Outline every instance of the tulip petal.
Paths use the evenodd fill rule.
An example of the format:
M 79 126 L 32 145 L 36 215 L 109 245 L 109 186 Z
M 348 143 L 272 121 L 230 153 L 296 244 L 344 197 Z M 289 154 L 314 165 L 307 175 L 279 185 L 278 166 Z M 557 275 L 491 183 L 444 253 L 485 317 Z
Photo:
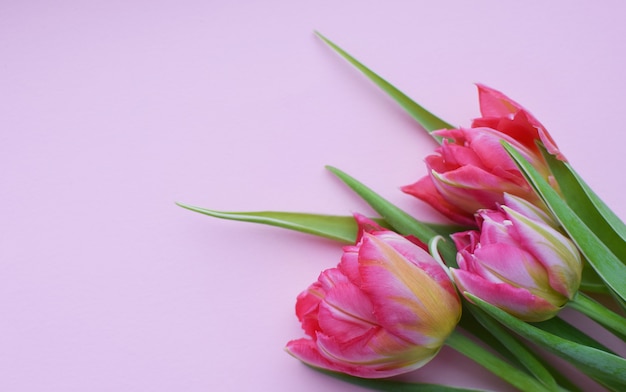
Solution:
M 415 197 L 423 201 L 451 220 L 464 225 L 471 226 L 475 226 L 475 222 L 472 215 L 462 210 L 442 197 L 435 186 L 431 176 L 425 176 L 417 182 L 411 185 L 405 186 L 401 188 L 402 191 Z
M 529 132 L 530 130 L 528 127 L 521 132 L 514 132 L 509 128 L 509 134 L 526 145 L 533 149 L 534 140 L 530 142 L 524 140 L 524 135 L 532 135 L 535 140 L 538 139 L 543 143 L 550 154 L 554 155 L 559 159 L 565 161 L 565 158 L 558 148 L 554 140 L 539 121 L 519 104 L 500 92 L 481 84 L 477 84 L 479 92 L 479 98 L 480 110 L 483 117 L 488 117 L 510 118 L 514 114 L 513 121 L 517 125 L 528 124 L 533 132 Z M 499 126 L 497 130 L 503 130 Z
M 476 151 L 473 150 L 464 145 L 454 144 L 449 143 L 446 139 L 443 143 L 438 150 L 444 159 L 446 166 L 453 168 L 457 168 L 466 165 L 478 166 L 479 167 L 483 166 L 483 160 L 477 155 Z M 504 151 L 503 147 L 500 144 L 500 148 Z M 511 161 L 511 160 L 507 154 L 507 158 Z M 432 164 L 430 165 L 432 169 Z M 436 169 L 438 171 L 442 171 L 437 169 Z
M 481 115 L 484 117 L 506 117 L 522 109 L 521 105 L 518 104 L 499 91 L 486 86 L 482 84 L 477 84 L 479 95 L 479 102 Z
M 326 334 L 334 336 L 339 341 L 344 342 L 352 339 L 365 333 L 372 328 L 377 326 L 377 322 L 374 316 L 374 309 L 370 300 L 358 287 L 348 281 L 337 285 L 327 292 L 323 302 L 320 303 L 319 308 L 318 319 L 320 330 Z
M 293 356 L 303 362 L 311 366 L 324 369 L 348 374 L 359 377 L 370 378 L 378 378 L 391 376 L 398 373 L 391 373 L 387 374 L 365 366 L 350 366 L 344 363 L 329 360 L 321 354 L 315 342 L 309 339 L 298 339 L 287 342 L 286 351 Z
M 361 282 L 361 278 L 358 269 L 358 246 L 347 246 L 343 248 L 343 252 L 340 263 L 337 268 L 352 282 L 358 286 L 360 286 Z
M 507 244 L 495 244 L 483 247 L 474 251 L 474 261 L 473 270 L 467 269 L 468 272 L 472 272 L 494 283 L 505 283 L 515 287 L 521 287 L 553 304 L 559 307 L 564 305 L 567 301 L 567 297 L 557 292 L 550 286 L 548 273 L 543 266 L 533 255 L 518 247 Z
M 523 156 L 537 168 L 543 168 L 545 165 L 542 156 L 538 153 L 536 145 L 532 150 L 516 139 L 496 130 L 489 128 L 470 128 L 462 130 L 466 135 L 467 143 L 468 147 L 475 152 L 480 159 L 484 166 L 491 170 L 498 168 L 506 171 L 519 173 L 519 169 L 503 147 L 500 141 L 504 140 L 515 147 Z
M 507 193 L 504 193 L 504 203 L 508 208 L 536 221 L 542 222 L 556 229 L 558 225 L 554 218 L 541 209 L 526 200 Z
M 517 288 L 504 283 L 493 283 L 474 274 L 458 269 L 450 269 L 459 291 L 463 293 L 468 292 L 505 311 L 524 321 L 533 322 L 543 321 L 552 317 L 558 312 L 560 308 L 553 305 L 544 299 L 534 295 L 527 290 L 522 288 Z
M 367 359 L 360 354 L 337 351 L 338 347 L 333 344 L 331 338 L 326 339 L 320 335 L 317 343 L 309 339 L 299 339 L 288 342 L 286 349 L 288 353 L 300 360 L 312 366 L 364 378 L 385 378 L 409 372 L 422 366 L 433 358 L 439 350 L 425 351 L 413 348 L 395 353 L 393 357 L 386 357 L 379 354 L 368 356 Z M 368 346 L 359 344 L 355 346 L 364 347 Z M 324 341 L 324 345 L 317 344 Z
M 318 316 L 317 318 L 319 306 L 325 294 L 319 282 L 315 282 L 305 291 L 298 296 L 296 303 L 296 316 L 301 323 L 303 329 L 308 336 L 315 337 L 315 331 L 319 330 Z
M 320 350 L 321 354 L 330 360 L 355 365 L 365 365 L 375 367 L 403 367 L 410 363 L 421 360 L 423 356 L 430 356 L 431 350 L 421 347 L 416 349 L 417 346 L 411 345 L 401 338 L 392 334 L 381 327 L 370 328 L 365 334 L 356 337 L 350 341 L 342 342 L 335 336 L 322 333 L 318 333 L 316 344 Z M 411 359 L 408 361 L 405 354 L 411 352 Z
M 504 244 L 517 245 L 513 238 L 512 239 L 509 233 L 509 226 L 504 223 L 505 215 L 498 211 L 488 210 L 482 210 L 477 215 L 477 221 L 479 222 L 480 232 L 480 244 L 483 246 L 502 243 Z
M 469 252 L 473 252 L 480 240 L 480 235 L 478 231 L 472 230 L 470 231 L 460 232 L 454 233 L 450 236 L 455 244 L 458 251 L 464 250 L 468 250 Z
M 523 197 L 529 195 L 530 191 L 515 184 L 504 180 L 500 177 L 474 166 L 465 166 L 455 170 L 442 173 L 431 171 L 432 180 L 435 187 L 444 199 L 449 203 L 457 206 L 468 214 L 472 214 L 480 209 L 487 208 L 494 208 L 503 202 L 503 193 L 509 193 Z
M 548 271 L 550 286 L 570 300 L 577 291 L 580 284 L 582 271 L 582 261 L 579 253 L 573 242 L 551 227 L 528 218 L 504 205 L 502 208 L 513 222 L 512 231 L 516 236 L 516 240 L 538 259 Z
M 431 347 L 440 346 L 443 340 L 453 329 L 460 315 L 460 303 L 447 276 L 432 277 L 414 263 L 410 262 L 386 242 L 373 236 L 364 237 L 359 256 L 360 268 L 363 284 L 362 288 L 371 298 L 379 324 L 389 331 L 413 343 Z M 433 261 L 430 255 L 412 244 L 414 253 L 411 257 L 417 260 L 423 260 L 423 265 L 430 266 Z M 438 268 L 441 274 L 447 274 L 438 266 L 430 269 Z

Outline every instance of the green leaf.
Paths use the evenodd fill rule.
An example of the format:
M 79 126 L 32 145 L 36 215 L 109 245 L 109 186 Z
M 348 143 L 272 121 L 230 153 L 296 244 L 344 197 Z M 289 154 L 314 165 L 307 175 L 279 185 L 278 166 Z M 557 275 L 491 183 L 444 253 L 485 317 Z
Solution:
M 513 336 L 492 318 L 487 315 L 483 310 L 464 300 L 464 310 L 468 310 L 482 326 L 492 334 L 510 353 L 514 355 L 516 361 L 526 368 L 539 381 L 549 389 L 556 390 L 557 386 L 555 379 L 542 361 L 533 353 L 528 348 L 528 347 Z M 552 370 L 559 376 L 561 375 L 553 369 Z M 564 376 L 559 378 L 564 379 Z
M 542 384 L 524 372 L 504 361 L 455 329 L 447 339 L 445 344 L 474 361 L 517 388 L 523 391 L 557 391 L 558 387 L 554 383 L 548 386 Z
M 181 207 L 203 214 L 218 218 L 264 224 L 315 235 L 335 240 L 346 243 L 354 243 L 357 232 L 357 225 L 353 217 L 349 216 L 340 216 L 285 212 L 261 211 L 263 212 L 225 212 L 206 209 L 177 203 Z
M 352 244 L 356 241 L 358 226 L 353 216 L 345 216 L 291 212 L 271 211 L 249 212 L 228 212 L 205 209 L 180 203 L 175 203 L 182 207 L 203 214 L 222 219 L 264 224 L 314 235 Z M 445 236 L 455 232 L 467 230 L 467 228 L 461 226 L 430 223 L 423 224 L 439 234 Z M 392 228 L 383 218 L 369 218 L 385 228 Z
M 578 216 L 597 236 L 622 262 L 626 264 L 626 226 L 606 205 L 591 189 L 573 169 L 569 164 L 558 159 L 547 152 L 544 148 L 540 147 L 543 155 L 560 188 L 561 193 L 572 210 L 576 212 Z
M 613 333 L 624 341 L 626 341 L 626 318 L 623 317 L 611 311 L 598 302 L 580 292 L 567 304 L 571 307 L 581 312 L 613 332 Z
M 425 244 L 428 244 L 431 239 L 439 234 L 423 223 L 417 220 L 364 185 L 355 179 L 337 168 L 327 166 L 327 169 L 339 178 L 373 208 L 387 222 L 399 233 L 406 236 L 411 235 L 417 238 Z M 440 249 L 446 261 L 455 260 L 456 256 L 456 247 L 448 240 L 440 241 Z
M 626 299 L 626 267 L 595 234 L 585 224 L 560 196 L 522 155 L 507 143 L 503 142 L 505 148 L 516 163 L 528 181 L 551 211 L 594 269 L 603 280 L 622 300 Z
M 545 332 L 553 334 L 570 341 L 586 346 L 595 348 L 604 351 L 608 353 L 615 354 L 614 352 L 591 337 L 561 318 L 557 316 L 545 321 L 540 322 L 530 323 L 535 327 L 540 329 Z
M 379 76 L 342 49 L 321 34 L 316 32 L 317 36 L 365 75 L 399 104 L 413 118 L 427 131 L 430 133 L 436 130 L 445 129 L 451 129 L 456 128 L 425 109 L 395 87 Z M 439 142 L 442 138 L 435 137 Z
M 398 392 L 476 392 L 480 390 L 462 388 L 450 386 L 434 384 L 412 383 L 397 381 L 389 379 L 367 379 L 356 377 L 341 373 L 333 372 L 313 367 L 312 368 L 320 372 L 340 380 L 369 389 L 381 391 Z
M 620 357 L 595 348 L 579 344 L 544 331 L 520 320 L 498 308 L 469 293 L 464 293 L 474 303 L 508 328 L 548 351 L 565 359 L 591 377 L 604 385 L 616 390 L 626 388 L 626 360 Z
M 467 231 L 472 230 L 476 229 L 473 227 L 464 226 L 452 224 L 441 224 L 426 222 L 421 222 L 425 225 L 442 236 L 446 237 L 446 238 L 450 235 L 454 233 Z
M 586 260 L 583 265 L 582 278 L 580 290 L 591 293 L 595 293 L 606 294 L 610 293 L 610 291 L 596 272 L 589 264 Z

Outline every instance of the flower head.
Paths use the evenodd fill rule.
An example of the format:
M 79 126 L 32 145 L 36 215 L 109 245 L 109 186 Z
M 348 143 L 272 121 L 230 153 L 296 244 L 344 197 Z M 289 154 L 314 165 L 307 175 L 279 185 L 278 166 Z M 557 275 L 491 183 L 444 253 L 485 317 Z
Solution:
M 389 377 L 419 368 L 432 359 L 442 346 L 444 341 L 456 326 L 461 314 L 461 304 L 452 283 L 443 269 L 427 252 L 405 238 L 391 231 L 382 230 L 363 233 L 355 246 L 345 247 L 343 256 L 338 266 L 322 272 L 317 281 L 299 295 L 296 306 L 296 313 L 308 338 L 293 340 L 287 344 L 286 350 L 297 358 L 313 366 L 367 378 Z
M 402 187 L 403 191 L 424 201 L 455 222 L 467 225 L 474 225 L 474 213 L 480 209 L 492 209 L 503 202 L 504 193 L 514 194 L 540 206 L 539 200 L 515 164 L 501 144 L 505 140 L 524 156 L 546 179 L 550 180 L 550 172 L 535 142 L 540 140 L 550 152 L 562 158 L 561 154 L 545 129 L 530 113 L 498 91 L 479 85 L 479 95 L 482 117 L 474 120 L 471 128 L 464 128 L 436 131 L 435 134 L 444 138 L 443 145 L 425 159 L 429 174 L 412 185 Z
M 450 269 L 460 293 L 468 292 L 496 306 L 525 321 L 541 321 L 553 317 L 574 295 L 580 286 L 582 267 L 581 256 L 572 241 L 557 230 L 555 222 L 541 210 L 521 199 L 510 195 L 505 195 L 506 205 L 501 206 L 498 210 L 483 210 L 478 213 L 480 231 L 472 231 L 457 233 L 452 236 L 459 251 L 457 255 L 459 269 Z

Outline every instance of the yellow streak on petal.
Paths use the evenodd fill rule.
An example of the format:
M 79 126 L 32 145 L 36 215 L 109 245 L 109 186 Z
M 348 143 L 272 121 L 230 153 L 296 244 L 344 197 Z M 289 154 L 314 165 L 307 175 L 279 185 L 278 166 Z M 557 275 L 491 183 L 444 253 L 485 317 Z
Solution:
M 392 247 L 383 241 L 373 236 L 369 238 L 377 245 L 381 252 L 384 260 L 371 260 L 372 263 L 381 266 L 391 273 L 398 282 L 408 288 L 413 297 L 403 297 L 389 298 L 412 310 L 420 321 L 420 326 L 407 326 L 413 329 L 417 329 L 421 333 L 428 336 L 445 338 L 455 327 L 460 317 L 460 302 L 458 297 L 452 295 L 421 269 L 406 259 Z

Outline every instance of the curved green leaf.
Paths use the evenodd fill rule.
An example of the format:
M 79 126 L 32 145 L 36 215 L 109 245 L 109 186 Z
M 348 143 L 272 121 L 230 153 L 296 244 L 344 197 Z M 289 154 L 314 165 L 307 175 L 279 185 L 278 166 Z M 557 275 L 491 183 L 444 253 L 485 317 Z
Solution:
M 310 234 L 351 244 L 355 242 L 358 228 L 353 216 L 346 216 L 292 212 L 272 211 L 246 212 L 229 212 L 212 210 L 188 205 L 181 203 L 175 203 L 179 206 L 195 212 L 222 219 L 264 224 Z M 429 223 L 422 223 L 439 234 L 445 236 L 458 231 L 466 230 L 463 226 Z M 392 227 L 382 218 L 370 218 L 386 229 Z
M 586 346 L 591 347 L 613 354 L 616 354 L 614 352 L 585 333 L 561 318 L 557 316 L 545 321 L 532 323 L 530 324 L 544 331 L 545 332 L 553 334 L 570 341 Z
M 420 124 L 424 129 L 430 133 L 436 130 L 445 129 L 451 129 L 456 128 L 425 109 L 395 87 L 379 76 L 335 44 L 318 32 L 315 32 L 317 36 L 360 71 L 384 91 L 399 104 L 404 108 L 406 112 Z M 435 137 L 439 142 L 442 138 Z
M 508 328 L 525 338 L 540 346 L 544 349 L 565 359 L 591 377 L 604 385 L 616 390 L 626 390 L 626 360 L 620 357 L 595 348 L 579 344 L 549 333 L 522 321 L 475 296 L 465 293 L 474 303 Z
M 589 264 L 586 260 L 583 265 L 582 278 L 580 288 L 581 291 L 592 293 L 604 294 L 608 294 L 611 292 L 609 290 L 597 273 Z
M 392 380 L 390 379 L 365 379 L 341 373 L 333 372 L 309 366 L 312 368 L 320 372 L 343 381 L 369 389 L 373 390 L 395 392 L 476 392 L 480 390 L 462 388 L 458 387 L 435 384 L 412 383 Z
M 560 223 L 563 228 L 575 243 L 594 269 L 603 280 L 622 300 L 626 300 L 626 267 L 577 215 L 537 171 L 522 155 L 506 142 L 502 142 L 509 155 L 513 158 L 520 170 Z
M 410 215 L 382 197 L 366 186 L 347 174 L 340 170 L 330 166 L 326 168 L 335 175 L 353 190 L 390 224 L 397 232 L 403 235 L 410 235 L 414 236 L 427 245 L 432 238 L 438 235 L 438 233 L 423 223 L 417 220 Z M 440 250 L 446 261 L 455 260 L 456 256 L 456 248 L 449 240 L 440 242 Z
M 353 217 L 349 216 L 339 216 L 301 213 L 265 211 L 257 212 L 225 212 L 206 209 L 177 203 L 181 207 L 203 214 L 218 218 L 264 224 L 288 229 L 335 240 L 346 243 L 354 243 L 357 232 L 357 225 Z
M 626 319 L 618 314 L 611 311 L 601 304 L 589 297 L 579 292 L 567 305 L 586 315 L 611 331 L 625 342 L 626 340 Z
M 555 179 L 559 185 L 560 191 L 569 206 L 578 216 L 622 262 L 626 264 L 626 226 L 591 189 L 573 169 L 568 163 L 559 160 L 540 146 L 543 155 Z
M 521 342 L 506 330 L 496 321 L 487 315 L 484 311 L 464 300 L 464 309 L 467 309 L 481 325 L 493 335 L 510 353 L 514 355 L 515 360 L 527 369 L 540 382 L 549 389 L 553 390 L 557 390 L 557 384 L 551 372 L 546 366 L 535 354 L 530 351 L 529 347 Z M 551 369 L 559 379 L 564 380 L 566 377 L 560 375 L 555 369 Z
M 524 372 L 504 361 L 469 338 L 460 333 L 457 329 L 447 338 L 445 344 L 479 364 L 494 374 L 522 391 L 534 392 L 539 391 L 558 391 L 558 386 L 554 384 L 547 386 L 542 384 Z

